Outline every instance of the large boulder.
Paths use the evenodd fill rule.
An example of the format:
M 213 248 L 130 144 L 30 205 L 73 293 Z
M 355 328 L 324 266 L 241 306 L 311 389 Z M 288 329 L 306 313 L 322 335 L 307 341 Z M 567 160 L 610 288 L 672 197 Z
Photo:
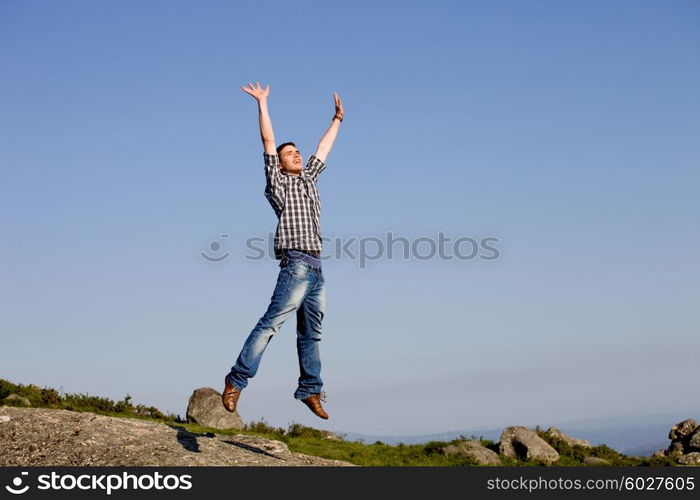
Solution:
M 190 397 L 186 415 L 188 423 L 196 423 L 202 426 L 218 429 L 243 429 L 244 425 L 243 421 L 237 411 L 232 413 L 227 411 L 222 404 L 222 394 L 211 388 L 206 387 L 196 389 Z
M 686 419 L 672 426 L 668 435 L 671 442 L 668 448 L 664 450 L 659 450 L 654 453 L 654 457 L 666 456 L 676 458 L 677 463 L 685 465 L 700 465 L 700 427 L 695 419 Z
M 668 438 L 674 441 L 680 441 L 689 436 L 693 433 L 698 426 L 697 422 L 693 419 L 687 419 L 676 424 L 670 429 Z
M 469 440 L 465 440 L 443 447 L 441 451 L 447 455 L 457 455 L 470 457 L 481 464 L 492 465 L 496 465 L 500 464 L 500 459 L 497 453 L 483 446 L 477 441 Z
M 700 427 L 694 419 L 687 419 L 672 426 L 669 432 L 669 438 L 672 440 L 666 452 L 667 456 L 680 456 L 691 452 L 700 450 Z
M 582 439 L 575 438 L 567 435 L 555 427 L 551 427 L 545 432 L 549 435 L 560 439 L 565 442 L 570 446 L 578 445 L 586 448 L 590 448 L 591 446 L 590 442 L 586 440 Z
M 523 426 L 512 426 L 505 428 L 500 437 L 499 450 L 501 454 L 511 458 L 516 458 L 529 460 L 538 459 L 550 464 L 559 460 L 559 453 L 545 441 L 537 435 L 535 431 Z

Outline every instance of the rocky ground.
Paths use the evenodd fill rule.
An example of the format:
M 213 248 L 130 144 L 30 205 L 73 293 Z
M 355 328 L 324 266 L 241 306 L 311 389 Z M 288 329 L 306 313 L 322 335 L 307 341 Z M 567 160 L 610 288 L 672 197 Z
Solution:
M 176 424 L 167 424 L 144 420 L 102 416 L 91 413 L 41 408 L 27 408 L 0 406 L 0 466 L 348 466 L 353 464 L 290 452 L 285 443 L 246 435 L 195 434 Z

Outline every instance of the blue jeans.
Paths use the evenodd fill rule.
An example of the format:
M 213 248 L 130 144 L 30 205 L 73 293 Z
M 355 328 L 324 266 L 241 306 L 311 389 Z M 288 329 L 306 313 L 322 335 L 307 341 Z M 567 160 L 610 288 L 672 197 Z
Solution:
M 322 335 L 322 324 L 325 308 L 325 283 L 321 268 L 316 269 L 302 259 L 283 259 L 280 264 L 281 267 L 269 307 L 247 338 L 239 355 L 227 378 L 230 383 L 241 390 L 247 386 L 248 380 L 256 374 L 264 351 L 273 336 L 292 313 L 296 312 L 297 322 L 297 350 L 299 361 L 300 374 L 297 388 L 293 396 L 297 399 L 304 399 L 315 393 L 320 393 L 323 383 L 320 376 L 321 365 L 319 347 Z

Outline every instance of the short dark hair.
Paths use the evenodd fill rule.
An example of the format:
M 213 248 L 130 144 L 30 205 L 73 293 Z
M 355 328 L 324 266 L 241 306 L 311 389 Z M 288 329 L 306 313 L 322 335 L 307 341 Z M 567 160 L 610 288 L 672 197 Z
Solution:
M 285 142 L 277 147 L 276 150 L 278 155 L 279 155 L 281 150 L 286 146 L 290 145 L 296 147 L 295 143 L 291 142 Z

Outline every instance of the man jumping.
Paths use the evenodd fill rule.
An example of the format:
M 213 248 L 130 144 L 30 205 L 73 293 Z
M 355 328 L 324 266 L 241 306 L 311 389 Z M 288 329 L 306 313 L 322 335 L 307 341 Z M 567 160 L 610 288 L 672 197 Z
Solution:
M 255 98 L 258 104 L 260 132 L 263 143 L 266 181 L 265 195 L 279 220 L 274 240 L 275 257 L 280 260 L 280 270 L 270 304 L 246 340 L 236 362 L 225 378 L 225 386 L 222 396 L 223 405 L 230 413 L 235 411 L 241 392 L 256 373 L 265 348 L 287 318 L 295 311 L 297 319 L 297 349 L 300 373 L 294 397 L 307 405 L 313 413 L 325 420 L 328 416 L 320 403 L 325 400 L 320 373 L 321 365 L 319 351 L 325 305 L 325 283 L 321 268 L 320 253 L 322 249 L 320 222 L 320 200 L 316 185 L 318 176 L 326 168 L 325 161 L 332 148 L 343 118 L 342 102 L 334 91 L 335 111 L 331 124 L 319 142 L 316 153 L 310 156 L 305 168 L 302 168 L 302 156 L 292 141 L 276 146 L 267 104 L 269 85 L 264 89 L 257 82 L 240 88 Z

